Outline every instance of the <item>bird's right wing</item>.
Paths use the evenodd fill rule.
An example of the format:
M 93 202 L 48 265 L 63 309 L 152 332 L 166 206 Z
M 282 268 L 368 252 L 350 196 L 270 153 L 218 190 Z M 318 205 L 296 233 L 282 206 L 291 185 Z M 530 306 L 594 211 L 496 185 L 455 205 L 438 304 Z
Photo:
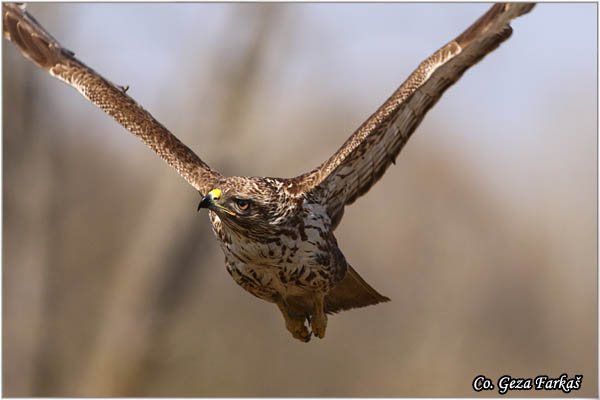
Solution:
M 78 90 L 83 96 L 103 110 L 124 127 L 144 142 L 181 175 L 185 180 L 202 194 L 206 194 L 212 187 L 213 183 L 222 176 L 209 168 L 195 153 L 180 141 L 150 114 L 125 93 L 127 88 L 115 85 L 75 58 L 74 53 L 61 46 L 22 6 L 12 3 L 2 3 L 4 37 L 13 42 L 23 55 L 39 67 Z

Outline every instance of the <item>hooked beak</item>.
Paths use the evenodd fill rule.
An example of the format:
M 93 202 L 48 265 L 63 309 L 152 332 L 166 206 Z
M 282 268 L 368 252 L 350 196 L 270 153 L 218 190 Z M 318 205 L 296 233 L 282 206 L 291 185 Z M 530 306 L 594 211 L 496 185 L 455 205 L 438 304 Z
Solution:
M 197 212 L 198 211 L 199 211 L 203 208 L 205 208 L 209 209 L 213 206 L 215 206 L 215 203 L 213 197 L 211 193 L 209 193 L 203 197 L 198 206 Z
M 217 203 L 221 195 L 220 189 L 212 189 L 207 195 L 203 197 L 200 203 L 199 203 L 197 211 L 200 211 L 200 209 L 205 208 L 215 211 L 221 210 L 225 212 L 230 215 L 235 216 L 236 214 L 230 210 L 223 206 Z

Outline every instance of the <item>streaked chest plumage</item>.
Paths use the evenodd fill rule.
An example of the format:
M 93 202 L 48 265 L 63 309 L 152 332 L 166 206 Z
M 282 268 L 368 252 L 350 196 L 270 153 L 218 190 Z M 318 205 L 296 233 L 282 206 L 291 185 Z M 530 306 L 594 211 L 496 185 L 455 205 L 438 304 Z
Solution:
M 214 212 L 210 212 L 210 218 L 213 230 L 219 241 L 226 258 L 226 267 L 228 272 L 239 285 L 256 296 L 265 300 L 274 302 L 289 296 L 303 296 L 308 291 L 327 291 L 341 279 L 345 273 L 346 265 L 331 231 L 331 221 L 322 204 L 308 203 L 305 199 L 296 218 L 273 224 L 267 235 L 263 233 L 257 239 L 249 232 L 233 229 Z

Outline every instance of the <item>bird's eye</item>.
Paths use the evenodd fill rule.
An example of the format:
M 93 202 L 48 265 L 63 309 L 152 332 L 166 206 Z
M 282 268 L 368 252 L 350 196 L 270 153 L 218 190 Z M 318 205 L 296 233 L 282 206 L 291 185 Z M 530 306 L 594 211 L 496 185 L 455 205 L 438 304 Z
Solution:
M 250 205 L 250 201 L 246 199 L 239 199 L 239 198 L 235 200 L 237 207 L 242 211 L 246 211 L 249 209 Z

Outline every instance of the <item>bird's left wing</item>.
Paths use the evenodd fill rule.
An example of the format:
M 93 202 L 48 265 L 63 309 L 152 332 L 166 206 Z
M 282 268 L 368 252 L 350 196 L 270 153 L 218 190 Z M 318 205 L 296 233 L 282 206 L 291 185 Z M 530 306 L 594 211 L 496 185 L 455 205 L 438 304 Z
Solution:
M 202 194 L 206 194 L 211 189 L 213 183 L 222 176 L 209 167 L 190 149 L 180 141 L 150 114 L 125 93 L 127 88 L 115 85 L 75 58 L 73 53 L 60 45 L 22 6 L 12 3 L 2 3 L 4 37 L 13 42 L 23 55 L 39 67 L 78 90 L 83 96 L 103 110 L 124 127 L 144 142 L 172 167 L 176 169 L 185 180 Z
M 314 170 L 292 179 L 297 192 L 321 191 L 326 197 L 328 213 L 336 227 L 342 217 L 344 206 L 352 203 L 360 196 L 366 193 L 383 175 L 389 165 L 394 162 L 399 152 L 422 120 L 427 112 L 439 99 L 445 91 L 461 77 L 464 72 L 510 37 L 512 30 L 509 24 L 510 20 L 528 12 L 533 8 L 534 3 L 507 3 L 495 5 L 458 37 L 443 47 L 421 63 L 418 67 L 387 101 L 350 137 L 334 155 Z

